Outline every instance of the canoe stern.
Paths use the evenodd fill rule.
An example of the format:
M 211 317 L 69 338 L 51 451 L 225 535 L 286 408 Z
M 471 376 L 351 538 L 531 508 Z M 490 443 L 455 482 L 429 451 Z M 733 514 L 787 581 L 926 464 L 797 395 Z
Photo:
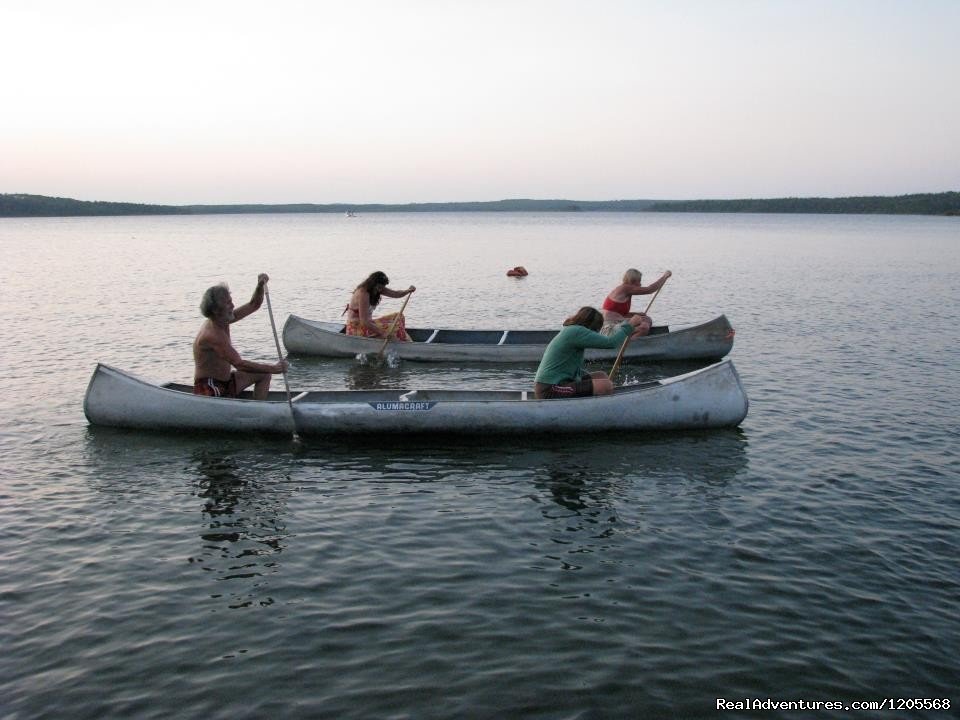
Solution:
M 95 368 L 84 397 L 84 414 L 92 425 L 146 429 L 290 432 L 292 426 L 289 407 L 286 402 L 258 401 L 246 399 L 210 398 L 155 385 L 101 363 Z

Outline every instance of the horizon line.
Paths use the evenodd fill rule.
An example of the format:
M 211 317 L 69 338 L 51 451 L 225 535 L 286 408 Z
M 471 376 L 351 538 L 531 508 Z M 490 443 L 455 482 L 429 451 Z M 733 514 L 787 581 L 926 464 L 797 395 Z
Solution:
M 650 198 L 628 197 L 601 199 L 582 199 L 558 197 L 506 197 L 493 200 L 435 200 L 398 202 L 378 201 L 359 202 L 347 201 L 318 202 L 314 201 L 273 202 L 261 201 L 201 202 L 178 203 L 113 200 L 85 200 L 74 197 L 20 192 L 0 193 L 0 197 L 23 198 L 39 198 L 86 203 L 102 203 L 184 208 L 197 207 L 264 206 L 350 206 L 354 207 L 371 206 L 396 206 L 478 204 L 490 204 L 514 202 L 597 203 L 624 203 L 628 202 L 663 203 L 769 201 L 784 200 L 835 200 L 893 198 L 960 193 L 960 190 L 939 190 L 880 195 L 859 194 L 855 195 L 794 195 L 721 197 L 665 198 Z

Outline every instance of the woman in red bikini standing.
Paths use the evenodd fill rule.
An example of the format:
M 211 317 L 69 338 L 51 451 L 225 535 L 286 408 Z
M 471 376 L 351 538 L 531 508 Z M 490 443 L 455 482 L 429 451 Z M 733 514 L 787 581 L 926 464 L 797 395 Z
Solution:
M 602 308 L 604 323 L 599 333 L 609 336 L 614 333 L 623 321 L 635 316 L 642 316 L 642 322 L 636 326 L 632 338 L 647 335 L 652 327 L 652 320 L 643 313 L 631 312 L 631 301 L 633 295 L 647 295 L 656 292 L 672 274 L 668 269 L 658 280 L 648 286 L 641 285 L 642 276 L 639 270 L 631 268 L 624 273 L 621 284 L 614 288 L 603 301 Z

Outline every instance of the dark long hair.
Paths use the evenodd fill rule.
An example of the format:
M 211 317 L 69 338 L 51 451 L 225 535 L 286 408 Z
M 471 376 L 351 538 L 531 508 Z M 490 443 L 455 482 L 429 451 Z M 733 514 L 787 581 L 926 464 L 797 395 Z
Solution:
M 389 283 L 389 279 L 385 273 L 379 270 L 370 274 L 356 289 L 364 288 L 369 296 L 369 303 L 370 307 L 377 307 L 381 298 L 381 291 L 376 286 L 386 287 Z
M 602 328 L 603 324 L 603 315 L 596 309 L 589 306 L 584 306 L 576 313 L 568 318 L 563 322 L 563 326 L 578 325 L 585 327 L 596 332 Z

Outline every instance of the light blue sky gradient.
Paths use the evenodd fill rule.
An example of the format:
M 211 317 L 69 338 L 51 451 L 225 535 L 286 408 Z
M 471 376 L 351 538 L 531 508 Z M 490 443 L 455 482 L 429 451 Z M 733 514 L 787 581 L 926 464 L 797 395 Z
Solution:
M 363 0 L 349 2 L 178 0 L 150 2 L 32 0 L 0 3 L 0 67 L 4 68 L 0 139 L 0 192 L 25 192 L 81 198 L 160 203 L 405 202 L 542 198 L 705 198 L 898 194 L 960 189 L 960 3 L 956 0 L 842 0 L 658 2 Z

